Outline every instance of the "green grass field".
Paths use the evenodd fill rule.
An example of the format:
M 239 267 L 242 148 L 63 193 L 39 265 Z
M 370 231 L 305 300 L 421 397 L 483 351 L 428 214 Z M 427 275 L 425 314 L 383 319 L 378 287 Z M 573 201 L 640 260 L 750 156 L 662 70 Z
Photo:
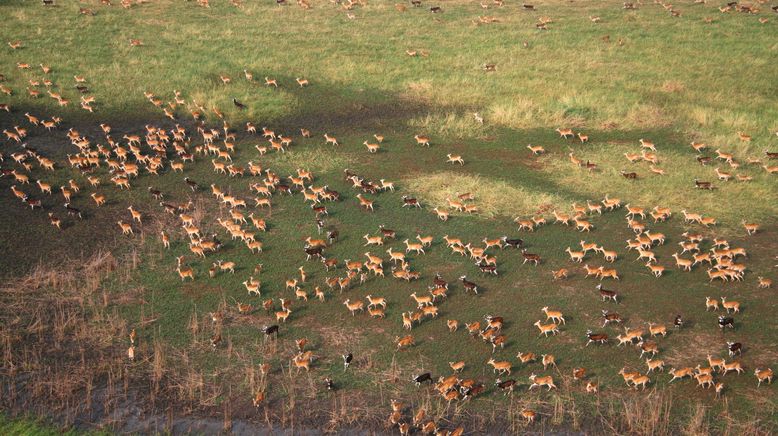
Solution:
M 718 11 L 719 4 L 675 3 L 676 18 L 658 3 L 625 10 L 620 2 L 540 2 L 531 12 L 520 5 L 451 1 L 399 8 L 387 1 L 352 6 L 316 1 L 309 8 L 272 2 L 211 0 L 209 9 L 190 1 L 155 0 L 125 8 L 96 1 L 41 3 L 10 0 L 1 4 L 0 43 L 21 41 L 21 48 L 0 48 L 1 97 L 0 129 L 28 128 L 26 144 L 57 163 L 55 172 L 46 171 L 30 156 L 28 170 L 11 158 L 23 148 L 3 135 L 1 168 L 27 174 L 32 182 L 23 186 L 9 173 L 0 178 L 0 243 L 9 249 L 0 258 L 0 275 L 5 276 L 2 336 L 4 410 L 16 414 L 24 407 L 53 417 L 64 425 L 127 429 L 124 418 L 99 419 L 133 405 L 150 415 L 180 415 L 300 429 L 398 431 L 387 423 L 392 398 L 406 401 L 405 422 L 421 407 L 440 428 L 497 433 L 529 431 L 518 412 L 528 408 L 540 413 L 534 431 L 653 434 L 768 433 L 776 431 L 776 388 L 757 384 L 754 369 L 777 366 L 778 349 L 773 288 L 758 288 L 758 277 L 776 279 L 778 180 L 764 151 L 778 151 L 775 58 L 776 15 L 768 1 L 757 14 Z M 102 181 L 95 189 L 66 159 L 79 151 L 65 135 L 71 127 L 90 140 L 90 149 L 108 145 L 99 124 L 110 124 L 112 138 L 127 149 L 126 135 L 144 135 L 148 124 L 171 131 L 177 123 L 187 130 L 187 151 L 204 144 L 190 111 L 201 111 L 205 127 L 235 132 L 234 165 L 257 163 L 286 180 L 301 167 L 314 173 L 313 186 L 339 191 L 342 200 L 326 203 L 325 225 L 341 234 L 323 253 L 340 261 L 335 271 L 304 258 L 305 237 L 319 238 L 313 212 L 300 193 L 272 195 L 272 210 L 254 207 L 249 185 L 263 179 L 215 174 L 209 157 L 199 155 L 178 174 L 168 164 L 181 161 L 170 145 L 158 177 L 142 169 L 129 191 L 113 187 L 105 163 L 91 174 Z M 607 195 L 634 206 L 671 208 L 667 222 L 644 219 L 648 231 L 665 233 L 666 243 L 652 248 L 665 274 L 656 279 L 625 243 L 636 235 L 624 221 L 625 208 L 587 216 L 595 228 L 588 234 L 553 222 L 552 210 L 572 214 L 574 204 L 598 203 Z M 682 273 L 672 258 L 685 231 L 704 234 L 703 251 L 719 236 L 749 254 L 734 261 L 747 267 L 742 282 L 709 282 L 704 265 Z M 633 330 L 652 322 L 668 325 L 669 336 L 657 340 L 666 373 L 652 373 L 645 392 L 627 388 L 618 372 L 622 367 L 647 372 L 635 346 L 615 346 L 623 327 L 602 327 L 601 309 L 619 312 Z M 726 357 L 726 341 L 742 341 L 744 374 L 714 375 L 726 387 L 721 398 L 688 379 L 670 384 L 669 368 L 707 366 L 707 355 Z M 475 264 L 445 247 L 444 234 L 481 247 L 483 238 L 518 237 L 544 260 L 536 267 L 523 263 L 520 250 L 491 248 L 499 275 L 483 275 Z M 215 221 L 230 218 L 229 209 L 209 193 L 211 183 L 249 203 L 244 213 L 267 219 L 267 233 L 244 224 L 265 246 L 256 255 Z M 611 266 L 599 254 L 587 253 L 584 264 L 617 268 L 621 280 L 601 282 L 621 295 L 619 304 L 602 302 L 591 278 L 564 253 L 583 239 L 619 253 Z M 485 384 L 487 391 L 471 400 L 447 403 L 431 388 L 413 386 L 412 374 L 448 376 L 455 361 L 467 363 L 460 377 Z M 153 201 L 146 187 L 162 190 L 168 203 L 194 205 L 191 212 L 204 236 L 216 234 L 224 247 L 202 259 L 193 255 L 179 220 Z M 452 283 L 448 298 L 437 303 L 441 314 L 404 331 L 400 314 L 416 309 L 410 293 L 426 294 L 436 272 Z M 296 298 L 284 283 L 306 270 L 309 302 L 295 301 L 276 341 L 266 340 L 259 328 L 276 322 L 261 301 Z M 326 278 L 346 276 L 345 259 L 365 261 L 366 250 L 384 259 L 385 278 L 371 276 L 342 292 L 324 285 Z M 407 254 L 409 264 L 422 278 L 409 282 L 391 278 L 387 248 L 404 251 L 403 239 L 435 236 L 425 255 Z M 464 325 L 488 314 L 505 317 L 506 346 L 493 354 L 490 344 L 468 335 Z M 345 168 L 371 181 L 393 181 L 397 190 L 365 195 L 374 201 L 375 212 L 362 211 Z M 245 130 L 247 121 L 293 137 L 290 149 L 261 156 L 254 146 L 268 141 Z M 371 295 L 387 298 L 386 319 L 350 314 L 342 302 Z M 704 297 L 740 301 L 734 329 L 722 332 Z M 507 398 L 493 386 L 496 376 L 486 362 L 490 358 L 511 361 L 517 392 Z M 432 208 L 449 209 L 446 199 L 473 192 L 477 214 L 452 211 L 449 221 L 439 221 Z M 559 336 L 539 337 L 534 321 L 545 321 L 544 305 L 565 313 Z M 294 340 L 305 337 L 315 358 L 310 371 L 297 374 L 290 360 L 297 352 Z M 83 221 L 67 216 L 58 187 L 73 179 L 82 187 L 70 202 L 84 213 Z M 630 163 L 624 153 L 641 153 L 640 138 L 655 142 L 660 176 L 644 161 Z M 558 369 L 517 362 L 518 351 L 555 355 Z M 558 389 L 527 392 L 531 373 L 554 376 Z M 381 247 L 364 247 L 363 234 L 378 235 L 380 224 L 398 232 Z M 143 213 L 143 224 L 133 223 L 134 236 L 123 236 L 116 221 L 131 222 L 128 205 Z M 11 184 L 43 202 L 43 211 L 31 209 L 13 196 Z M 713 227 L 684 223 L 682 209 L 718 219 Z M 549 223 L 532 232 L 520 231 L 514 220 L 543 216 Z M 25 112 L 46 120 L 59 115 L 63 122 L 50 132 L 27 121 Z M 236 262 L 235 272 L 209 277 L 208 269 L 219 260 Z M 585 346 L 587 329 L 610 334 L 610 344 Z M 182 282 L 175 270 L 178 255 L 194 270 L 195 280 Z M 248 296 L 242 282 L 252 276 L 261 281 L 261 297 Z M 135 362 L 125 358 L 131 329 L 139 334 Z M 417 345 L 396 352 L 394 338 L 412 333 Z M 560 138 L 557 127 L 588 134 L 589 142 Z M 480 286 L 479 295 L 465 294 L 458 277 L 465 275 Z M 374 142 L 373 133 L 386 136 L 378 153 L 369 154 L 362 141 Z M 42 195 L 34 183 L 39 179 L 54 186 L 53 196 Z M 570 163 L 569 154 L 597 166 L 591 172 Z M 344 373 L 340 354 L 354 352 L 355 363 Z M 734 154 L 735 166 L 715 158 L 717 149 Z M 78 107 L 82 96 L 94 96 L 93 113 Z M 421 209 L 403 207 L 402 196 L 419 198 Z M 48 211 L 63 219 L 61 232 L 49 224 Z M 84 76 L 88 93 L 80 94 L 72 76 Z M 237 313 L 236 302 L 255 306 L 250 316 Z M 413 135 L 429 135 L 431 147 L 418 147 Z M 63 107 L 46 94 L 48 89 L 71 101 Z M 714 190 L 695 189 L 694 179 L 713 182 Z M 574 381 L 572 369 L 587 368 L 586 381 Z M 214 326 L 208 312 L 224 312 L 222 326 Z M 89 194 L 105 194 L 107 203 L 98 209 Z M 569 279 L 553 280 L 552 270 L 569 269 Z M 219 329 L 223 340 L 214 351 L 208 341 Z M 758 233 L 747 236 L 743 222 L 760 224 Z M 325 303 L 312 298 L 315 285 L 326 291 Z M 91 405 L 94 389 L 105 400 L 105 408 Z M 447 154 L 462 155 L 465 165 L 446 163 Z M 586 394 L 587 380 L 599 384 L 600 394 Z M 259 409 L 251 404 L 257 391 L 267 394 Z M 171 249 L 163 248 L 159 231 L 171 235 Z M 271 363 L 271 374 L 260 378 L 259 364 Z M 533 156 L 526 145 L 543 145 L 544 154 Z M 687 323 L 678 331 L 671 326 L 678 313 Z M 325 376 L 336 382 L 335 394 L 325 391 Z M 201 188 L 192 193 L 182 178 L 194 179 Z M 341 145 L 325 145 L 324 133 L 336 136 Z M 445 320 L 459 320 L 459 331 L 450 333 Z M 691 148 L 692 141 L 709 145 L 700 155 Z M 719 181 L 715 169 L 732 174 L 731 181 Z M 163 106 L 154 107 L 143 93 L 153 93 Z M 279 87 L 264 86 L 265 77 L 277 79 Z M 635 181 L 621 177 L 620 171 L 637 173 Z M 99 251 L 104 257 L 79 265 Z M 714 159 L 700 166 L 698 155 Z M 146 142 L 142 154 L 155 153 Z

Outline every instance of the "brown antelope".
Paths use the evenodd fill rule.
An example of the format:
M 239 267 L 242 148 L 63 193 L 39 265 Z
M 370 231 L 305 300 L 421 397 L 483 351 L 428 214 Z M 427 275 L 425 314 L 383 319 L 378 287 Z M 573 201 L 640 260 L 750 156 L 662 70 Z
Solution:
M 559 128 L 555 129 L 560 135 L 560 137 L 562 137 L 566 139 L 569 137 L 573 137 L 575 136 L 573 130 L 568 128 Z
M 291 309 L 287 308 L 283 310 L 275 312 L 276 321 L 279 322 L 285 322 L 291 314 Z
M 601 202 L 608 211 L 613 210 L 613 209 L 621 207 L 621 200 L 619 199 L 609 199 L 609 196 L 606 194 L 604 198 Z
M 554 271 L 552 271 L 554 281 L 555 280 L 565 279 L 568 278 L 568 270 L 564 268 Z
M 631 381 L 635 378 L 641 375 L 639 374 L 641 373 L 634 371 L 626 371 L 626 368 L 623 368 L 617 373 L 622 376 L 628 387 Z
M 367 242 L 363 245 L 366 246 L 374 245 L 378 245 L 380 246 L 384 244 L 383 237 L 381 236 L 370 236 L 366 234 L 362 236 L 366 241 Z
M 719 149 L 718 148 L 715 152 L 717 156 L 715 157 L 718 159 L 726 161 L 728 163 L 732 163 L 734 160 L 734 155 L 730 153 L 723 152 Z
M 651 336 L 654 337 L 658 335 L 662 335 L 664 338 L 667 334 L 667 330 L 665 325 L 659 324 L 655 324 L 651 322 L 648 322 L 649 331 Z
M 725 282 L 729 281 L 729 278 L 726 270 L 721 270 L 707 269 L 706 271 L 709 277 L 709 282 L 711 282 L 715 279 L 720 279 Z
M 740 313 L 740 303 L 736 301 L 726 301 L 726 297 L 721 297 L 721 302 L 724 309 L 726 309 L 727 313 L 730 313 L 730 310 L 732 310 L 736 313 Z
M 691 271 L 691 269 L 693 265 L 693 261 L 686 259 L 680 258 L 678 253 L 677 252 L 672 255 L 673 258 L 675 258 L 677 267 L 682 269 L 686 271 Z
M 527 219 L 522 219 L 518 217 L 513 221 L 519 224 L 519 231 L 524 230 L 530 231 L 530 232 L 534 231 L 535 224 L 534 221 Z
M 720 181 L 728 181 L 733 177 L 731 173 L 723 172 L 718 168 L 715 168 L 714 172 L 716 173 L 717 177 Z
M 585 256 L 585 252 L 583 251 L 571 251 L 571 247 L 567 247 L 566 251 L 569 255 L 572 261 L 575 262 L 581 263 L 583 260 Z
M 121 220 L 117 222 L 117 223 L 121 229 L 124 235 L 133 234 L 134 234 L 133 230 L 130 224 L 125 223 Z
M 664 361 L 660 359 L 656 360 L 649 358 L 645 360 L 648 368 L 648 373 L 650 373 L 655 369 L 663 372 L 665 363 Z
M 256 294 L 258 297 L 261 296 L 260 290 L 261 286 L 261 282 L 257 280 L 250 276 L 249 280 L 245 281 L 242 283 L 246 288 L 249 295 Z
M 444 210 L 440 210 L 440 209 L 436 207 L 432 210 L 436 213 L 438 218 L 442 221 L 447 221 L 449 217 L 449 212 Z
M 536 418 L 537 414 L 535 411 L 528 409 L 522 409 L 520 413 L 522 418 L 526 419 L 528 425 L 533 424 Z
M 601 265 L 598 269 L 597 275 L 599 276 L 600 280 L 604 280 L 606 278 L 610 278 L 616 280 L 620 280 L 620 278 L 616 269 L 610 268 L 612 269 L 607 269 L 602 266 Z
M 421 243 L 423 247 L 430 247 L 433 241 L 434 236 L 422 236 L 418 234 L 417 233 L 416 239 Z
M 273 86 L 277 88 L 278 86 L 277 80 L 273 78 L 274 79 L 268 78 L 270 77 L 265 77 L 265 85 L 268 86 Z
M 48 213 L 48 215 L 51 224 L 61 230 L 61 220 L 52 213 Z
M 724 366 L 726 362 L 725 359 L 721 358 L 714 358 L 710 355 L 707 355 L 707 360 L 711 369 L 714 370 L 723 370 Z
M 696 372 L 695 377 L 702 375 L 713 375 L 714 368 L 709 366 L 710 367 L 702 367 L 702 366 L 698 364 L 695 368 Z
M 767 289 L 765 288 L 770 288 L 772 285 L 772 280 L 768 278 L 766 278 L 759 276 L 758 279 L 758 288 Z
M 374 202 L 363 197 L 362 196 L 361 194 L 357 194 L 357 197 L 360 203 L 360 206 L 364 208 L 366 210 L 374 211 L 373 203 Z
M 567 214 L 563 213 L 559 213 L 555 210 L 553 210 L 552 213 L 555 219 L 555 223 L 561 223 L 565 225 L 569 225 L 572 218 Z
M 725 375 L 731 371 L 735 371 L 739 374 L 744 371 L 742 364 L 738 361 L 734 361 L 730 363 L 725 363 L 722 369 L 723 374 Z
M 543 146 L 538 145 L 534 146 L 530 144 L 526 147 L 532 152 L 533 155 L 538 155 L 546 152 Z
M 540 331 L 539 335 L 543 335 L 547 337 L 548 333 L 555 335 L 559 332 L 557 323 L 541 324 L 541 320 L 537 320 L 534 324 Z
M 403 241 L 406 246 L 406 251 L 404 252 L 408 253 L 412 251 L 416 253 L 417 254 L 425 254 L 425 252 L 423 248 L 423 244 L 419 243 L 412 243 L 407 239 Z
M 460 372 L 464 369 L 465 365 L 465 361 L 459 361 L 457 362 L 448 362 L 450 367 L 454 373 L 456 373 Z
M 600 272 L 600 267 L 591 267 L 587 264 L 586 263 L 583 267 L 586 273 L 586 277 L 594 276 L 598 276 Z
M 663 274 L 666 268 L 664 266 L 660 265 L 653 264 L 649 262 L 645 264 L 647 268 L 648 267 L 651 272 L 656 278 L 660 278 Z
M 686 367 L 680 369 L 670 368 L 669 373 L 672 377 L 669 383 L 671 383 L 677 379 L 682 379 L 686 377 L 692 377 L 694 374 L 694 369 L 690 367 Z
M 695 374 L 694 377 L 697 381 L 698 382 L 698 386 L 705 388 L 714 386 L 713 376 L 711 374 L 707 374 L 701 373 L 703 374 Z
M 699 243 L 695 242 L 687 241 L 682 241 L 677 244 L 683 248 L 682 252 L 680 253 L 681 255 L 687 252 L 698 252 L 698 254 L 700 250 L 699 245 Z
M 459 163 L 462 167 L 464 164 L 464 160 L 461 155 L 457 155 L 447 154 L 447 162 L 452 164 Z
M 325 139 L 325 144 L 331 144 L 337 146 L 339 145 L 337 138 L 333 136 L 331 136 L 327 133 L 324 133 L 323 135 Z
M 752 235 L 756 233 L 759 229 L 760 228 L 759 224 L 753 223 L 748 223 L 744 221 L 742 223 L 748 235 Z
M 410 335 L 407 335 L 403 337 L 402 338 L 398 337 L 395 338 L 396 346 L 396 350 L 399 351 L 405 348 L 407 348 L 415 344 L 414 338 Z
M 637 153 L 632 153 L 626 152 L 628 153 L 624 153 L 624 155 L 629 162 L 634 163 L 639 161 L 643 159 L 642 158 L 641 154 Z
M 529 388 L 530 390 L 536 387 L 540 387 L 547 386 L 549 391 L 552 389 L 556 389 L 556 385 L 554 383 L 552 376 L 548 376 L 538 377 L 534 373 L 529 376 L 529 379 L 532 383 Z
M 709 309 L 713 309 L 716 312 L 719 308 L 719 301 L 715 299 L 711 299 L 710 297 L 706 297 L 706 303 L 705 301 L 706 307 L 706 313 Z
M 526 364 L 535 361 L 537 356 L 534 353 L 530 352 L 526 353 L 518 352 L 517 356 L 516 356 L 520 361 L 522 364 Z
M 767 381 L 768 384 L 771 384 L 772 379 L 773 375 L 773 372 L 771 368 L 762 369 L 756 368 L 754 374 L 758 381 L 758 387 L 760 387 L 762 382 Z
M 354 316 L 357 311 L 363 311 L 364 309 L 364 303 L 360 300 L 358 300 L 352 303 L 350 299 L 346 299 L 343 304 L 346 306 L 353 316 Z
M 601 246 L 594 249 L 599 252 L 603 255 L 603 256 L 605 260 L 612 263 L 613 262 L 617 259 L 618 255 L 616 251 L 611 250 L 607 250 L 603 247 Z
M 509 376 L 511 373 L 512 364 L 508 361 L 496 361 L 492 358 L 486 362 L 493 367 L 493 372 L 497 373 L 500 375 L 507 373 Z
M 194 281 L 194 270 L 190 267 L 182 268 L 183 264 L 183 255 L 177 258 L 178 265 L 177 270 L 182 282 L 188 277 Z
M 410 295 L 410 297 L 416 301 L 418 309 L 419 308 L 421 308 L 425 306 L 432 306 L 433 304 L 433 300 L 431 296 L 417 296 L 416 292 L 415 292 Z
M 646 217 L 644 209 L 640 207 L 631 207 L 630 204 L 624 205 L 627 209 L 627 213 L 626 215 L 632 219 L 634 219 L 638 214 L 643 220 Z
M 652 142 L 641 138 L 640 140 L 639 138 L 639 142 L 642 148 L 649 149 L 655 152 L 656 152 L 656 148 L 654 143 Z
M 92 193 L 91 196 L 97 205 L 98 207 L 103 205 L 106 201 L 106 197 L 102 194 Z
M 642 388 L 644 391 L 647 385 L 650 381 L 649 377 L 645 375 L 638 375 L 634 377 L 633 377 L 631 381 L 633 384 L 633 386 L 636 390 L 640 385 Z
M 554 323 L 558 323 L 561 322 L 562 324 L 566 324 L 565 318 L 564 317 L 561 311 L 551 310 L 549 310 L 547 306 L 541 309 L 541 311 L 545 313 L 547 317 L 547 320 L 551 319 Z
M 368 308 L 377 306 L 381 306 L 385 309 L 387 305 L 386 299 L 383 297 L 372 297 L 372 295 L 367 295 L 366 298 L 368 301 Z
M 416 140 L 417 145 L 420 145 L 429 147 L 430 145 L 430 138 L 426 136 L 420 135 L 414 135 L 414 139 Z

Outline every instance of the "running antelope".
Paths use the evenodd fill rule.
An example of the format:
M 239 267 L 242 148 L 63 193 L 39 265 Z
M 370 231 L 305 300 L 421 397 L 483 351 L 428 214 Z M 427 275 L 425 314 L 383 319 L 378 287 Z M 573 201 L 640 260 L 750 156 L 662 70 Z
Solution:
M 549 319 L 553 321 L 555 323 L 561 322 L 562 324 L 566 324 L 565 318 L 564 317 L 561 311 L 551 310 L 549 310 L 547 306 L 541 309 L 546 315 L 547 316 L 547 320 Z
M 447 154 L 447 162 L 450 163 L 454 164 L 455 163 L 459 163 L 462 167 L 464 164 L 464 160 L 461 155 L 457 155 Z
M 554 384 L 553 377 L 549 376 L 537 377 L 534 373 L 528 378 L 532 383 L 529 388 L 530 390 L 536 387 L 540 387 L 547 386 L 549 391 L 552 389 L 556 389 L 556 385 Z
M 509 375 L 511 374 L 511 370 L 512 364 L 508 361 L 496 361 L 492 358 L 486 362 L 493 367 L 493 372 L 498 373 L 500 376 L 506 373 Z
M 534 324 L 540 331 L 539 335 L 543 335 L 547 337 L 548 333 L 555 335 L 559 332 L 557 323 L 541 324 L 541 320 L 537 320 Z

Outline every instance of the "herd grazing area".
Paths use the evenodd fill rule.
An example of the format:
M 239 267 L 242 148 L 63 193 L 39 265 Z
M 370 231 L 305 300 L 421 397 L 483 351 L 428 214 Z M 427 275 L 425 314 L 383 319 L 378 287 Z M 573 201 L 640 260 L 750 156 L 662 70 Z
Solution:
M 7 0 L 0 2 L 0 354 L 0 428 L 12 434 L 107 433 L 467 434 L 764 435 L 778 432 L 778 299 L 778 2 L 709 0 L 645 1 L 386 0 Z

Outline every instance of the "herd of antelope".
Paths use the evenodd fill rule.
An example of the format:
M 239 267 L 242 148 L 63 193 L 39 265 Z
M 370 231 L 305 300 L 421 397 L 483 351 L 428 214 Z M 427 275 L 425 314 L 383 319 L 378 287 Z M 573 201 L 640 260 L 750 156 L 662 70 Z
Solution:
M 538 253 L 517 236 L 493 235 L 482 239 L 389 229 L 385 224 L 360 237 L 365 251 L 340 260 L 330 254 L 340 242 L 339 228 L 326 222 L 337 203 L 349 203 L 361 213 L 381 214 L 381 207 L 395 207 L 411 213 L 425 209 L 445 223 L 455 214 L 479 214 L 477 198 L 469 192 L 432 207 L 408 192 L 394 206 L 377 204 L 377 199 L 402 188 L 391 181 L 344 169 L 343 180 L 350 192 L 332 190 L 320 175 L 301 167 L 285 177 L 262 161 L 267 154 L 291 152 L 304 146 L 346 147 L 334 134 L 299 128 L 300 136 L 253 124 L 233 125 L 218 107 L 207 108 L 174 89 L 168 98 L 147 91 L 143 97 L 169 122 L 145 125 L 140 132 L 115 131 L 107 122 L 99 124 L 99 134 L 84 134 L 75 127 L 64 129 L 62 117 L 19 114 L 14 106 L 0 102 L 5 138 L 0 155 L 3 180 L 11 180 L 9 190 L 26 208 L 45 211 L 52 226 L 63 233 L 122 200 L 121 191 L 141 189 L 148 200 L 123 207 L 117 231 L 127 237 L 136 237 L 168 214 L 178 225 L 157 231 L 162 248 L 170 251 L 183 244 L 191 254 L 170 257 L 170 269 L 180 281 L 215 280 L 222 274 L 242 274 L 244 269 L 229 255 L 265 257 L 263 234 L 273 227 L 273 209 L 281 200 L 306 203 L 310 233 L 303 234 L 294 267 L 294 275 L 286 278 L 283 297 L 269 298 L 259 262 L 242 283 L 246 293 L 234 305 L 211 313 L 214 333 L 209 344 L 219 350 L 225 316 L 262 317 L 271 321 L 261 331 L 268 339 L 283 334 L 280 325 L 295 322 L 297 305 L 336 303 L 347 317 L 394 324 L 406 331 L 390 345 L 397 353 L 417 347 L 423 340 L 411 334 L 421 323 L 443 323 L 449 335 L 464 334 L 484 344 L 482 361 L 450 361 L 451 374 L 435 377 L 429 372 L 414 373 L 412 380 L 418 386 L 426 383 L 447 402 L 466 402 L 491 390 L 512 396 L 517 389 L 553 391 L 562 383 L 590 394 L 600 393 L 600 382 L 584 367 L 565 362 L 570 367 L 560 372 L 554 355 L 541 350 L 571 334 L 582 351 L 615 343 L 614 352 L 627 348 L 644 372 L 623 367 L 618 373 L 630 388 L 645 390 L 667 365 L 667 383 L 689 378 L 721 395 L 725 375 L 747 371 L 739 359 L 743 349 L 741 342 L 727 342 L 727 359 L 710 353 L 702 364 L 666 362 L 661 356 L 685 321 L 674 313 L 670 329 L 662 319 L 626 326 L 640 314 L 618 314 L 621 282 L 628 276 L 614 267 L 622 258 L 641 263 L 651 280 L 704 268 L 710 282 L 745 284 L 749 274 L 747 250 L 711 232 L 719 222 L 713 217 L 687 210 L 674 211 L 663 205 L 635 205 L 607 195 L 542 215 L 515 218 L 516 231 L 532 234 L 545 226 L 562 226 L 587 237 L 576 246 L 557 247 L 554 252 Z M 538 319 L 488 315 L 474 320 L 441 316 L 450 309 L 449 294 L 455 289 L 473 298 L 489 291 L 490 278 L 517 268 L 545 268 L 546 259 L 569 256 L 569 264 L 551 272 L 555 281 L 565 281 L 577 272 L 593 282 L 591 298 L 609 307 L 589 316 L 596 321 L 585 331 L 569 331 L 562 308 L 545 305 L 536 309 Z M 705 311 L 716 313 L 700 323 L 718 327 L 723 335 L 732 335 L 752 300 L 705 297 Z M 53 67 L 40 64 L 40 71 L 21 61 L 16 67 L 28 82 L 28 98 L 42 97 L 40 87 L 63 108 L 72 100 L 49 78 Z M 595 241 L 601 215 L 622 213 L 631 236 L 623 247 Z M 390 421 L 407 435 L 412 425 L 429 434 L 438 431 L 437 423 L 421 408 L 408 420 L 404 403 L 393 399 Z M 437 250 L 456 259 L 466 259 L 471 268 L 448 277 L 420 267 L 418 260 Z M 512 342 L 503 328 L 507 321 L 521 326 L 536 335 L 535 351 L 519 351 L 514 360 L 504 354 Z M 440 145 L 424 134 L 389 140 L 377 132 L 362 143 L 370 155 L 380 153 L 389 141 L 433 149 Z M 319 358 L 306 338 L 297 338 L 288 368 L 315 372 Z M 26 145 L 29 136 L 51 132 L 69 143 L 66 159 L 57 159 L 51 152 Z M 393 280 L 415 289 L 406 296 L 369 294 L 359 298 L 354 289 L 370 287 L 373 280 Z M 655 142 L 639 139 L 639 152 L 625 154 L 630 163 L 648 162 L 650 172 L 662 176 Z M 167 175 L 180 179 L 180 189 L 191 195 L 187 201 L 172 201 L 176 194 L 155 188 L 150 180 Z M 93 113 L 96 103 L 83 76 L 75 75 L 74 81 L 82 109 Z M 677 235 L 666 235 L 650 227 L 673 218 L 690 229 Z M 197 181 L 185 174 L 201 162 L 213 169 L 213 182 Z M 468 365 L 490 370 L 494 382 L 459 376 Z M 772 381 L 773 371 L 765 365 L 753 368 L 757 387 Z M 750 181 L 752 176 L 713 169 L 718 181 Z M 559 127 L 559 136 L 587 145 L 590 135 Z M 716 149 L 716 158 L 737 171 L 740 165 L 732 154 Z M 596 172 L 597 164 L 568 155 L 574 165 Z M 747 237 L 763 231 L 757 222 L 742 221 Z M 670 260 L 657 255 L 658 246 L 678 245 Z M 255 407 L 266 403 L 266 383 L 252 396 Z M 137 359 L 137 333 L 133 328 L 127 356 Z M 445 163 L 465 167 L 463 155 L 447 153 Z M 769 174 L 778 173 L 778 168 L 752 156 L 747 164 L 761 164 Z M 531 368 L 532 373 L 522 382 L 510 377 L 513 370 Z M 714 189 L 712 182 L 695 180 L 692 189 Z M 524 408 L 520 415 L 531 424 L 538 412 Z M 223 237 L 241 243 L 234 251 L 224 249 Z M 758 276 L 757 288 L 771 288 L 772 279 Z M 548 152 L 542 145 L 528 145 L 533 156 Z M 344 349 L 344 372 L 352 365 L 353 355 Z M 329 391 L 339 388 L 329 376 L 322 385 Z M 641 179 L 640 173 L 620 171 L 628 180 Z M 706 150 L 705 143 L 691 142 L 696 154 Z M 699 155 L 696 160 L 705 166 L 715 159 Z M 296 78 L 300 89 L 311 85 L 308 79 Z M 279 87 L 278 81 L 267 76 L 265 86 Z M 227 87 L 233 79 L 222 73 L 221 83 Z M 273 369 L 265 363 L 261 367 L 263 378 Z M 207 213 L 216 210 L 220 215 L 209 222 Z M 766 160 L 778 159 L 777 153 L 765 152 Z M 254 74 L 244 69 L 245 79 L 252 82 Z M 14 90 L 2 84 L 3 93 L 12 95 Z M 57 187 L 54 181 L 64 177 L 69 181 Z M 741 142 L 752 138 L 738 131 Z M 177 113 L 185 107 L 188 118 Z M 462 434 L 461 427 L 448 434 Z M 238 109 L 245 106 L 233 98 Z

